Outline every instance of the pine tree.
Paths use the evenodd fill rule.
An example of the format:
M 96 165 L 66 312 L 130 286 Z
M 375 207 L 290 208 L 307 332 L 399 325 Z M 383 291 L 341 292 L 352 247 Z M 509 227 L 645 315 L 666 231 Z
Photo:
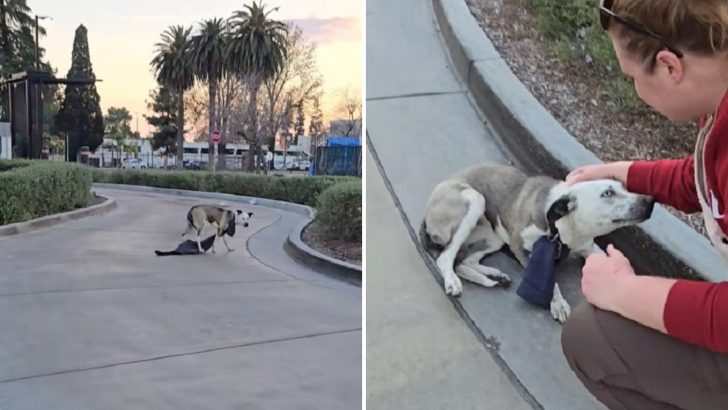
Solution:
M 69 144 L 68 151 L 70 160 L 74 162 L 77 152 L 81 146 L 87 146 L 92 151 L 102 144 L 104 133 L 103 114 L 100 107 L 100 98 L 94 82 L 90 85 L 66 86 L 64 100 L 55 120 L 57 129 L 63 132 L 67 132 L 69 136 Z M 90 58 L 87 34 L 87 29 L 82 24 L 76 29 L 72 55 L 72 64 L 67 76 L 70 79 L 86 79 L 95 80 Z

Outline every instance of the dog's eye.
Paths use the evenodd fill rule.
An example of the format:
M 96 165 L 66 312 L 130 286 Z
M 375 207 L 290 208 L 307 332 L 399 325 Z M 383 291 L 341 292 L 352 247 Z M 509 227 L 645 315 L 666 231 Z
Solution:
M 611 188 L 609 188 L 601 194 L 602 199 L 603 198 L 607 198 L 612 197 L 615 193 L 615 191 Z

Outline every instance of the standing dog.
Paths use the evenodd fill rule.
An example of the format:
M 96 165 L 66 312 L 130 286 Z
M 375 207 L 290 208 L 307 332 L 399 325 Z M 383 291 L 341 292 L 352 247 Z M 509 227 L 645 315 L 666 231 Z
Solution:
M 241 210 L 229 210 L 211 205 L 196 205 L 189 209 L 187 216 L 188 225 L 182 237 L 194 231 L 198 232 L 196 238 L 200 253 L 204 252 L 201 245 L 200 237 L 204 229 L 206 223 L 209 223 L 217 228 L 217 236 L 223 238 L 223 241 L 228 251 L 235 251 L 229 247 L 225 237 L 228 226 L 231 221 L 244 227 L 249 227 L 249 219 L 253 216 L 253 212 L 245 212 Z M 212 252 L 215 253 L 214 242 L 212 243 Z
M 555 231 L 563 244 L 569 247 L 574 254 L 585 257 L 596 249 L 594 238 L 611 232 L 621 227 L 637 224 L 649 218 L 654 206 L 654 198 L 629 193 L 620 182 L 613 180 L 589 181 L 570 185 L 546 176 L 530 177 L 513 167 L 497 165 L 483 165 L 470 168 L 437 185 L 429 198 L 420 231 L 420 240 L 430 255 L 435 258 L 447 295 L 458 296 L 463 291 L 459 277 L 487 287 L 510 283 L 511 279 L 497 269 L 481 265 L 480 261 L 484 256 L 498 251 L 507 244 L 520 264 L 525 267 L 528 262 L 528 253 L 539 238 Z M 556 283 L 551 304 L 551 313 L 554 318 L 563 322 L 571 311 Z

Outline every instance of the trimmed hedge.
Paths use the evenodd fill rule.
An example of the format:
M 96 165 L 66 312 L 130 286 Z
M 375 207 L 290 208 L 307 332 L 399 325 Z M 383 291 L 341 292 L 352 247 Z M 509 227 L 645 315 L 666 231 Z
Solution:
M 325 237 L 332 239 L 341 239 L 362 242 L 362 186 L 361 181 L 357 180 L 334 185 L 322 192 L 319 197 L 317 207 L 317 215 L 314 229 Z
M 65 212 L 90 205 L 92 198 L 91 190 L 92 176 L 91 169 L 85 166 L 60 162 L 42 161 L 6 161 L 0 161 L 0 210 L 0 225 L 19 222 L 56 213 Z
M 9 170 L 23 167 L 31 165 L 31 161 L 23 160 L 15 160 L 11 161 L 7 160 L 0 160 L 0 172 Z
M 121 170 L 107 171 L 96 169 L 94 173 L 94 182 L 136 185 L 165 188 L 198 191 L 217 192 L 244 196 L 259 197 L 296 203 L 311 206 L 316 206 L 318 196 L 324 190 L 340 182 L 355 181 L 361 182 L 358 178 L 348 177 L 313 176 L 309 177 L 280 177 L 261 175 L 245 174 L 238 172 L 222 172 L 214 173 L 194 171 L 132 170 Z

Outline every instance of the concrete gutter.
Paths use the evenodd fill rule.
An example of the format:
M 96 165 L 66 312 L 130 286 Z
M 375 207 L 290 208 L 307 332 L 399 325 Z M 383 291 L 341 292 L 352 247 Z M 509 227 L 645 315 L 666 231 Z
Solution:
M 488 126 L 492 128 L 500 143 L 510 151 L 520 166 L 528 172 L 545 174 L 561 179 L 576 167 L 603 162 L 566 131 L 515 76 L 476 21 L 464 0 L 432 0 L 435 13 L 441 33 L 454 65 L 468 89 L 476 106 L 480 109 Z M 618 246 L 630 259 L 639 272 L 667 276 L 698 277 L 711 281 L 728 280 L 728 269 L 706 238 L 658 205 L 650 220 L 636 227 L 624 228 L 600 240 L 600 244 L 611 242 Z
M 138 192 L 154 193 L 221 200 L 271 208 L 292 212 L 304 216 L 306 220 L 294 228 L 289 235 L 284 245 L 284 249 L 288 255 L 297 261 L 317 271 L 327 274 L 340 277 L 361 287 L 362 275 L 362 270 L 360 266 L 348 263 L 328 256 L 306 245 L 301 239 L 302 230 L 315 219 L 315 210 L 308 206 L 288 202 L 262 198 L 210 192 L 183 190 L 120 184 L 110 184 L 94 183 L 93 187 L 108 189 L 124 190 Z
M 66 222 L 79 219 L 84 217 L 103 214 L 117 207 L 116 200 L 107 198 L 102 203 L 88 207 L 72 211 L 43 217 L 35 219 L 2 226 L 0 226 L 0 237 L 8 236 L 31 232 L 36 230 L 53 226 Z

